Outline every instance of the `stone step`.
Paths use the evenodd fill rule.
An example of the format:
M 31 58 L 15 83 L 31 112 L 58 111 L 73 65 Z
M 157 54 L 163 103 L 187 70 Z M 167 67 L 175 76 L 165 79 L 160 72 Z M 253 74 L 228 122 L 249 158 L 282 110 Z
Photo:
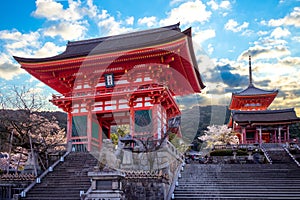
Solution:
M 87 175 L 88 171 L 93 169 L 93 168 L 97 163 L 97 159 L 93 156 L 86 152 L 82 152 L 78 153 L 76 152 L 72 152 L 65 158 L 64 162 L 59 163 L 55 168 L 53 172 L 48 173 L 41 181 L 41 183 L 37 184 L 26 194 L 26 198 L 21 198 L 28 200 L 63 200 L 80 200 L 80 191 L 87 191 L 91 185 L 90 179 Z
M 197 195 L 189 194 L 186 194 L 182 195 L 175 195 L 175 199 L 179 200 L 192 199 L 215 199 L 244 199 L 242 200 L 249 199 L 257 199 L 255 200 L 262 199 L 285 199 L 299 199 L 300 197 L 300 195 L 296 195 L 290 194 L 292 195 L 286 194 L 273 194 L 275 195 L 269 194 L 264 195 L 250 194 L 244 194 L 246 195 L 238 194 L 221 194 L 223 195 L 218 194 L 214 195 L 215 194 L 207 194 Z
M 300 199 L 300 170 L 294 166 L 285 164 L 263 165 L 250 164 L 240 165 L 231 165 L 231 164 L 215 165 L 189 164 L 184 167 L 184 171 L 180 172 L 182 177 L 178 180 L 178 186 L 176 186 L 174 193 L 176 199 Z
M 205 188 L 201 187 L 187 188 L 183 188 L 179 187 L 175 194 L 185 193 L 188 191 L 193 192 L 193 194 L 201 194 L 205 192 L 213 192 L 232 193 L 244 193 L 253 192 L 257 194 L 262 192 L 264 193 L 268 193 L 270 192 L 269 190 L 272 189 L 276 189 L 280 190 L 279 193 L 299 193 L 299 187 L 297 188 L 277 188 L 279 187 L 257 188 L 250 187 L 246 188 L 233 188 L 235 187 L 229 188 L 215 187 Z M 274 191 L 271 191 L 272 192 L 270 193 L 274 193 Z

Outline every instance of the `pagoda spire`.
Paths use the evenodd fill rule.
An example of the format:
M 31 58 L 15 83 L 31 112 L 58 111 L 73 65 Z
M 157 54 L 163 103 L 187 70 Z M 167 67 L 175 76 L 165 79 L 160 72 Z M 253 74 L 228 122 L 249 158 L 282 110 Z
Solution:
M 251 60 L 251 55 L 249 55 L 249 85 L 253 85 L 252 80 L 252 73 Z

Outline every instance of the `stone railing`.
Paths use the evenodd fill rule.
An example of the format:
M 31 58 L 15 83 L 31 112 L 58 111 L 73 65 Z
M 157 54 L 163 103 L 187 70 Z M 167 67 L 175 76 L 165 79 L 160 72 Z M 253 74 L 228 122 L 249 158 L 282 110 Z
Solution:
M 229 145 L 223 144 L 225 145 L 215 145 L 213 146 L 213 150 L 217 150 L 230 149 L 228 150 L 237 149 L 254 149 L 259 146 L 255 144 L 243 144 L 233 145 L 227 144 Z
M 284 144 L 283 148 L 292 159 L 297 165 L 299 168 L 300 166 L 300 164 L 296 159 L 290 152 L 286 146 Z
M 260 145 L 261 150 L 264 154 L 267 160 L 270 164 L 272 164 L 272 160 L 270 156 L 264 146 L 265 145 Z

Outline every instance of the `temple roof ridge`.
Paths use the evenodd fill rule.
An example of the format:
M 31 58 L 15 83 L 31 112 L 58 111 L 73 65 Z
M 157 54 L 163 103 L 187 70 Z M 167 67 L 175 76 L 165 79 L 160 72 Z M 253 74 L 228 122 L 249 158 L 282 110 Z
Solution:
M 108 39 L 117 39 L 130 37 L 134 37 L 138 35 L 148 34 L 153 33 L 159 32 L 172 30 L 180 32 L 181 30 L 179 26 L 180 24 L 180 22 L 177 23 L 172 25 L 161 27 L 145 30 L 139 30 L 132 32 L 114 35 L 112 35 L 101 37 L 94 38 L 81 40 L 77 41 L 68 41 L 67 46 L 80 45 L 91 43 L 96 43 L 104 41 Z
M 284 109 L 275 109 L 259 110 L 233 110 L 232 113 L 235 114 L 247 114 L 256 113 L 261 114 L 276 113 L 282 113 L 291 112 L 295 112 L 295 109 L 293 108 L 286 108 Z
M 264 110 L 244 111 L 240 111 L 236 110 L 232 111 L 232 117 L 234 121 L 241 123 L 248 123 L 269 124 L 273 124 L 279 122 L 289 123 L 300 122 L 300 118 L 296 115 L 294 108 L 286 108 L 288 109 L 270 110 Z
M 182 32 L 179 26 L 180 22 L 177 23 L 172 25 L 150 29 L 115 35 L 103 37 L 89 39 L 76 41 L 68 41 L 65 51 L 57 55 L 48 57 L 40 58 L 26 58 L 17 56 L 13 56 L 16 61 L 20 62 L 24 62 L 31 63 L 53 61 L 53 60 L 73 58 L 75 57 L 86 56 L 90 54 L 97 53 L 106 53 L 127 50 L 133 49 L 145 46 L 154 45 L 165 43 L 180 37 L 184 36 L 189 36 L 192 34 L 190 33 L 191 29 L 190 28 Z M 105 45 L 102 45 L 101 44 L 106 41 Z M 100 47 L 97 45 L 101 45 Z
M 257 87 L 252 83 L 250 83 L 247 88 L 241 91 L 235 92 L 233 92 L 233 95 L 247 96 L 250 95 L 260 95 L 271 94 L 278 93 L 278 89 L 269 90 L 265 90 Z

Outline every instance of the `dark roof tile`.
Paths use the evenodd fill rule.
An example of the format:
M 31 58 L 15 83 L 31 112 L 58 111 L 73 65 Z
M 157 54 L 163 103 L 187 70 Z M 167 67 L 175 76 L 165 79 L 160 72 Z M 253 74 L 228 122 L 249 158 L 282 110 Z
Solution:
M 288 122 L 286 121 L 295 122 L 300 122 L 300 118 L 298 118 L 294 110 L 294 108 L 289 108 L 291 109 L 272 110 L 254 111 L 233 111 L 232 114 L 233 120 L 239 123 L 246 122 L 250 123 L 261 122 Z
M 258 95 L 262 95 L 269 94 L 278 93 L 278 90 L 264 90 L 256 87 L 252 84 L 248 84 L 250 85 L 245 89 L 241 91 L 237 92 L 234 92 L 233 95 L 244 96 Z
M 142 47 L 146 47 L 170 41 L 181 37 L 185 35 L 189 36 L 190 33 L 185 31 L 181 32 L 181 30 L 179 27 L 179 23 L 173 25 L 152 29 L 134 32 L 123 34 L 105 37 L 91 39 L 71 42 L 69 41 L 67 45 L 66 50 L 62 53 L 58 55 L 52 57 L 44 58 L 23 58 L 15 56 L 13 57 L 19 62 L 43 62 L 56 60 L 61 59 L 71 58 L 95 54 L 107 53 L 138 48 Z

